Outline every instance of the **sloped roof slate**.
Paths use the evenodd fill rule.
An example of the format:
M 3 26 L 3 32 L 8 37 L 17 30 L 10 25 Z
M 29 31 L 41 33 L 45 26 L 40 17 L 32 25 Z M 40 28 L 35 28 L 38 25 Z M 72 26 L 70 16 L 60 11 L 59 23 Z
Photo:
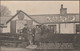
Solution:
M 21 12 L 22 12 L 27 16 L 34 21 L 38 23 L 50 23 L 48 22 L 47 21 L 47 17 L 49 16 L 53 17 L 54 16 L 62 16 L 59 14 L 48 14 L 36 15 L 29 15 L 26 13 L 22 11 L 21 11 L 17 13 L 13 16 L 10 16 L 0 17 L 0 21 L 1 19 L 0 24 L 4 24 L 10 22 L 15 16 Z M 66 15 L 80 15 L 80 14 L 76 13 L 69 13 Z

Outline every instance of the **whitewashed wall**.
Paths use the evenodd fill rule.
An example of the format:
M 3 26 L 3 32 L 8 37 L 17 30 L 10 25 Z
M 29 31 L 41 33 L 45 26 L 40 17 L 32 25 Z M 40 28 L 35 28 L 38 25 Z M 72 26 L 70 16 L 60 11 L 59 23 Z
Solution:
M 3 28 L 3 32 L 1 33 L 10 33 L 10 22 L 8 23 L 6 28 Z
M 7 27 L 5 28 L 3 28 L 3 32 L 1 33 L 10 33 L 10 23 L 11 21 L 7 24 Z M 18 19 L 17 15 L 14 19 L 11 20 L 19 20 Z
M 67 24 L 63 23 L 65 24 L 60 24 L 60 33 L 63 34 L 74 34 L 75 32 L 75 30 L 76 28 L 74 23 L 65 23 Z
M 14 20 L 19 21 L 18 16 L 17 16 L 14 18 L 8 23 L 6 28 L 3 28 L 3 33 L 10 33 L 10 22 Z M 31 20 L 29 17 L 25 16 L 24 16 L 24 20 L 20 20 L 24 23 L 22 24 L 26 23 L 22 21 L 25 21 Z M 33 23 L 32 23 L 34 26 L 38 24 L 39 23 L 37 23 L 33 21 Z M 18 23 L 15 25 L 19 25 L 15 27 L 18 27 L 15 29 L 18 29 L 21 25 L 18 24 Z M 23 27 L 23 26 L 22 25 L 22 27 Z

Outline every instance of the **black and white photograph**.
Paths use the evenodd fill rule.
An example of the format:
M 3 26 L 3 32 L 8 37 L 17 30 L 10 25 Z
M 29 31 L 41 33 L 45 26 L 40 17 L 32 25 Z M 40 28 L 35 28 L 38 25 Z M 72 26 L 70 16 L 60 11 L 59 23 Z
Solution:
M 79 5 L 79 1 L 0 1 L 0 51 L 80 51 L 80 18 Z

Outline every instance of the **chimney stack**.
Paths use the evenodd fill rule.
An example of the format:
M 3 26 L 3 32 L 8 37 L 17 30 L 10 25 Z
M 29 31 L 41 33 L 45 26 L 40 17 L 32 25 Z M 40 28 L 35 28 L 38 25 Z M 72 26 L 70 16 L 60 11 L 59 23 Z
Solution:
M 63 8 L 63 4 L 61 4 L 60 13 L 62 15 L 68 14 L 67 13 L 67 8 Z

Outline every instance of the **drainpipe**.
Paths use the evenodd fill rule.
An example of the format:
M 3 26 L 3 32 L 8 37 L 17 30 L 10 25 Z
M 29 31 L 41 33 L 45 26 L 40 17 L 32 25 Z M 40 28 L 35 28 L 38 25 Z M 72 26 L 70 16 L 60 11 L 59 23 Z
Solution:
M 59 17 L 59 35 L 60 33 L 60 15 Z

